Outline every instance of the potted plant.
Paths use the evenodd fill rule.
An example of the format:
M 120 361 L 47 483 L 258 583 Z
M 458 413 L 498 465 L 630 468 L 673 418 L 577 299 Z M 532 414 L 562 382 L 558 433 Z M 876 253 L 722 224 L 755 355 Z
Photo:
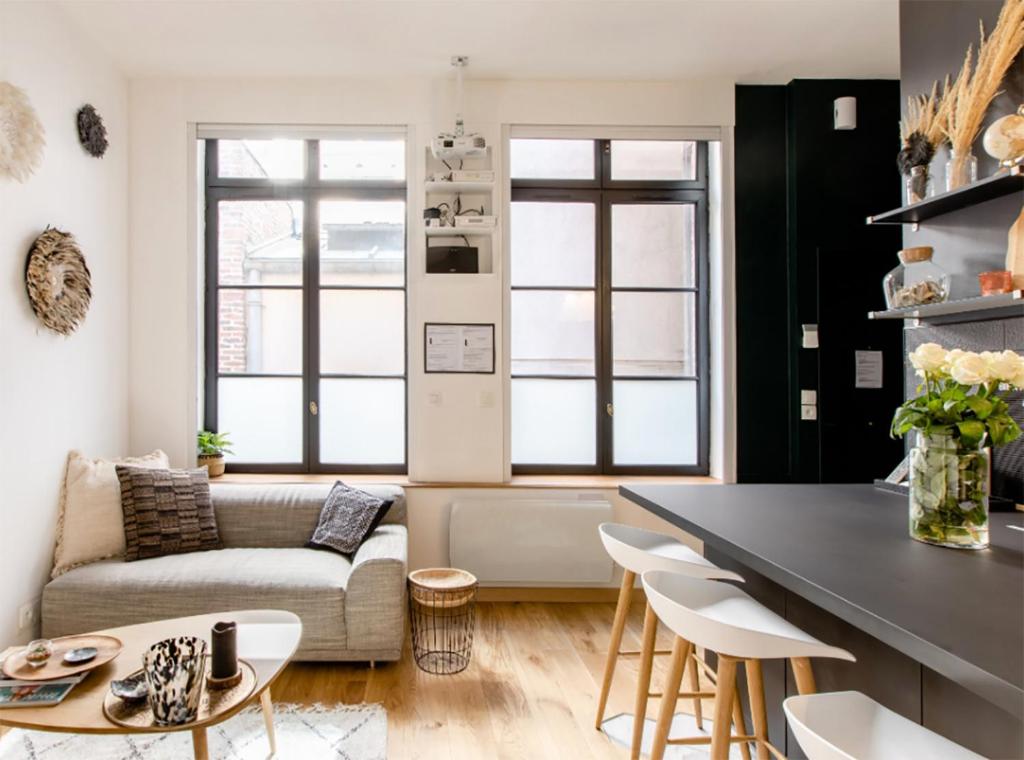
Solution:
M 203 430 L 197 434 L 197 463 L 199 467 L 206 466 L 210 477 L 218 477 L 224 474 L 225 470 L 224 453 L 234 453 L 230 448 L 232 444 L 225 433 L 219 433 Z
M 916 446 L 910 450 L 909 525 L 911 537 L 924 542 L 955 548 L 982 549 L 989 545 L 990 447 L 1005 445 L 1021 436 L 1021 429 L 1009 413 L 1009 403 L 999 394 L 1004 386 L 1024 388 L 1024 358 L 1012 351 L 972 353 L 956 349 L 948 351 L 936 343 L 925 343 L 908 356 L 922 380 L 918 394 L 897 409 L 892 424 L 892 435 L 902 437 L 914 429 L 918 435 Z

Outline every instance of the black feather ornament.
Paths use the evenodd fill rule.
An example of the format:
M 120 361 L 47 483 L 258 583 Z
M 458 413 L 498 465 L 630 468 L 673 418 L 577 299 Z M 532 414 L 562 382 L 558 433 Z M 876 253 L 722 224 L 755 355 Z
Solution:
M 91 104 L 86 104 L 77 112 L 77 126 L 80 142 L 85 150 L 92 156 L 99 158 L 104 155 L 108 147 L 107 133 L 102 118 Z
M 900 172 L 904 175 L 910 175 L 912 167 L 921 166 L 927 166 L 933 159 L 936 149 L 922 132 L 915 131 L 910 134 L 904 143 L 897 157 L 897 161 Z

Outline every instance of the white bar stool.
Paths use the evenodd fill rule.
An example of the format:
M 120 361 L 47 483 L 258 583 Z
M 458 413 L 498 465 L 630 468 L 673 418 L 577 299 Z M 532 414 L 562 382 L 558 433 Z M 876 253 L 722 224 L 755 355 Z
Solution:
M 783 704 L 788 723 L 809 760 L 963 760 L 984 760 L 981 756 L 884 707 L 864 694 L 853 691 L 789 697 Z
M 612 630 L 597 711 L 596 728 L 601 727 L 618 657 L 640 655 L 640 671 L 636 694 L 631 754 L 633 760 L 639 757 L 648 698 L 663 695 L 650 691 L 654 654 L 670 654 L 668 650 L 654 650 L 658 622 L 649 602 L 646 607 L 642 638 L 642 648 L 638 651 L 621 651 L 620 646 L 636 575 L 658 570 L 678 573 L 697 578 L 712 578 L 742 581 L 742 577 L 733 572 L 721 569 L 673 537 L 652 531 L 614 523 L 604 523 L 599 526 L 599 533 L 606 550 L 613 560 L 624 569 Z M 701 698 L 714 696 L 714 692 L 700 692 L 696 658 L 688 663 L 690 691 L 684 695 L 693 698 L 695 715 L 698 726 L 702 725 Z M 673 691 L 678 695 L 679 683 Z
M 706 744 L 708 737 L 669 739 L 668 734 L 675 708 L 675 699 L 685 663 L 693 646 L 702 646 L 718 655 L 715 704 L 710 753 L 711 760 L 728 760 L 730 743 L 754 741 L 759 760 L 768 760 L 769 751 L 781 760 L 785 760 L 784 755 L 768 741 L 761 659 L 790 659 L 800 695 L 816 691 L 809 657 L 826 657 L 855 661 L 854 656 L 845 650 L 822 643 L 765 607 L 736 586 L 709 580 L 696 579 L 669 572 L 644 572 L 642 578 L 647 597 L 658 618 L 676 634 L 673 654 L 650 760 L 661 760 L 668 744 Z M 745 663 L 754 734 L 731 736 L 730 717 L 739 701 L 735 686 L 737 665 Z

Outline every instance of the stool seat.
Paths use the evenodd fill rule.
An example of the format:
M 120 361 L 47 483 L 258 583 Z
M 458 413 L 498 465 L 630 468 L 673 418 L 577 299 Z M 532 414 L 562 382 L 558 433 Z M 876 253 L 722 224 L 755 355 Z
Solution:
M 643 574 L 642 579 L 648 600 L 660 620 L 683 639 L 718 653 L 741 659 L 783 659 L 824 657 L 855 661 L 855 657 L 845 650 L 825 644 L 806 633 L 752 598 L 741 589 L 729 584 L 659 571 L 650 571 Z
M 981 760 L 981 756 L 886 708 L 865 695 L 855 691 L 848 691 L 789 697 L 783 704 L 790 727 L 809 760 L 934 760 Z
M 599 533 L 606 551 L 618 565 L 638 575 L 657 570 L 684 574 L 692 577 L 742 581 L 742 577 L 732 571 L 721 569 L 687 546 L 673 537 L 652 531 L 616 523 L 604 523 L 599 526 Z

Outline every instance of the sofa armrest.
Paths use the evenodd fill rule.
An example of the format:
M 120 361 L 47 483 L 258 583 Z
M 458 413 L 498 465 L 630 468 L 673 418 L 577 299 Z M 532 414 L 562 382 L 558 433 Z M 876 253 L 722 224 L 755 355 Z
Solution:
M 374 650 L 389 649 L 401 651 L 405 633 L 407 560 L 408 538 L 406 526 L 398 524 L 385 524 L 377 527 L 373 534 L 361 545 L 353 557 L 351 572 L 346 589 L 345 612 L 347 647 L 352 650 Z

